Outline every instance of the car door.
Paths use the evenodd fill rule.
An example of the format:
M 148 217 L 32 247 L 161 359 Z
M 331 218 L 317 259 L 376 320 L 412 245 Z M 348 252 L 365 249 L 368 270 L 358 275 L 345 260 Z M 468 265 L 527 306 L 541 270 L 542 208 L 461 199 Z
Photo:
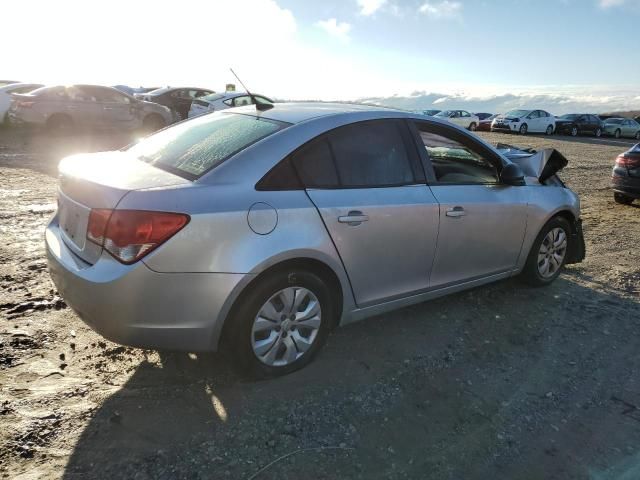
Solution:
M 84 88 L 80 86 L 71 86 L 66 88 L 66 94 L 65 101 L 61 104 L 62 112 L 66 113 L 71 117 L 74 124 L 91 127 L 98 127 L 102 126 L 102 107 L 98 102 L 95 96 L 89 92 Z
M 355 299 L 360 308 L 420 292 L 429 288 L 429 276 L 434 256 L 438 232 L 439 205 L 426 184 L 417 153 L 406 124 L 399 120 L 375 120 L 355 123 L 338 128 L 312 141 L 292 155 L 293 162 L 311 200 L 317 208 L 341 258 L 353 289 Z
M 627 137 L 631 137 L 635 136 L 636 132 L 635 126 L 635 122 L 631 120 L 625 120 L 622 127 L 622 132 L 623 136 Z
M 416 137 L 422 148 L 429 185 L 440 207 L 438 244 L 430 279 L 431 288 L 444 287 L 510 271 L 516 267 L 526 228 L 528 187 L 504 185 L 499 180 L 498 171 L 502 162 L 499 155 L 468 134 L 440 125 L 415 121 Z
M 142 120 L 139 116 L 141 112 L 131 103 L 131 99 L 127 96 L 113 89 L 96 87 L 96 96 L 99 100 L 103 108 L 105 126 L 126 130 L 134 128 L 142 124 Z
M 536 110 L 532 112 L 527 116 L 528 130 L 530 132 L 539 132 L 543 131 L 541 124 L 542 120 L 540 117 L 540 111 Z

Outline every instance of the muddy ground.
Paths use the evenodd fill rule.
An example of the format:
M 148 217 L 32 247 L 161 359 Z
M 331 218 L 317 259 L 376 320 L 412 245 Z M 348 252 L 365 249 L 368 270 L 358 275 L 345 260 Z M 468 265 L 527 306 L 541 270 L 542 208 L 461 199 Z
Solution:
M 587 248 L 586 262 L 569 268 L 550 288 L 532 289 L 513 279 L 416 306 L 336 330 L 315 362 L 302 371 L 276 381 L 252 382 L 242 379 L 218 356 L 145 351 L 111 344 L 87 328 L 57 295 L 47 273 L 43 245 L 43 228 L 55 207 L 56 165 L 61 156 L 76 151 L 114 148 L 130 140 L 112 135 L 76 136 L 55 140 L 0 130 L 0 477 L 15 479 L 58 478 L 174 478 L 295 479 L 299 478 L 568 479 L 640 479 L 640 255 L 640 207 L 615 205 L 608 184 L 613 159 L 631 142 L 609 140 L 527 137 L 482 134 L 492 142 L 505 141 L 525 146 L 559 148 L 571 161 L 561 177 L 581 195 Z

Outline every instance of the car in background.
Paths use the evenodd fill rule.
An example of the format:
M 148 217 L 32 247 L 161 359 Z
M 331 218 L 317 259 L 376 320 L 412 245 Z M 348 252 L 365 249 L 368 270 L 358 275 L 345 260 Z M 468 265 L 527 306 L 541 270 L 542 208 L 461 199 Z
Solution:
M 136 99 L 111 87 L 88 85 L 74 85 L 70 86 L 61 86 L 43 87 L 24 94 L 13 94 L 8 118 L 13 123 L 22 125 L 44 127 L 51 131 L 60 131 L 76 128 L 134 130 L 155 131 L 174 122 L 176 118 L 172 111 L 165 106 Z
M 142 94 L 147 93 L 154 90 L 156 90 L 160 87 L 130 87 L 126 85 L 116 85 L 112 87 L 118 90 L 131 96 L 133 96 L 136 94 Z
M 640 123 L 632 119 L 624 118 L 610 118 L 604 121 L 603 133 L 606 135 L 612 136 L 616 138 L 634 138 L 640 140 Z
M 640 199 L 640 144 L 638 144 L 627 151 L 619 155 L 616 159 L 612 174 L 612 186 L 614 193 L 614 199 L 616 203 L 628 205 L 632 203 L 635 199 Z
M 441 112 L 441 110 L 435 109 L 429 109 L 425 110 L 417 111 L 417 113 L 421 113 L 422 115 L 429 116 L 434 116 Z
M 448 121 L 454 124 L 471 131 L 475 131 L 476 130 L 480 120 L 476 115 L 472 114 L 465 110 L 446 110 L 440 112 L 433 117 L 435 118 Z
M 10 84 L 21 83 L 21 82 L 13 80 L 0 80 L 0 86 L 5 86 Z
M 46 227 L 45 240 L 50 275 L 68 305 L 92 328 L 113 341 L 147 348 L 207 352 L 224 345 L 233 357 L 233 364 L 260 378 L 287 374 L 308 364 L 325 342 L 331 328 L 398 308 L 517 275 L 534 286 L 550 285 L 565 266 L 585 258 L 578 196 L 559 181 L 548 182 L 567 161 L 555 152 L 540 152 L 514 162 L 481 139 L 452 124 L 408 112 L 360 105 L 283 103 L 264 111 L 252 106 L 217 112 L 174 125 L 119 151 L 76 155 L 63 159 L 59 167 L 58 210 Z
M 640 123 L 640 116 L 638 116 L 634 118 L 635 121 L 639 123 Z
M 8 120 L 8 112 L 11 102 L 11 95 L 14 94 L 27 93 L 35 89 L 44 86 L 40 84 L 26 83 L 12 83 L 0 87 L 0 124 L 6 123 Z
M 176 112 L 180 120 L 188 118 L 189 111 L 194 99 L 206 96 L 215 93 L 213 90 L 200 88 L 184 87 L 171 87 L 167 86 L 145 93 L 135 94 L 135 98 L 150 102 L 157 103 L 165 106 Z
M 493 114 L 488 117 L 481 119 L 478 125 L 477 130 L 480 131 L 484 131 L 488 132 L 491 131 L 491 125 L 493 121 L 498 115 L 499 114 Z
M 590 134 L 600 138 L 603 132 L 604 123 L 598 116 L 589 114 L 567 114 L 556 118 L 555 122 L 556 124 L 555 129 L 556 133 L 570 135 L 575 137 L 581 134 Z
M 555 117 L 543 110 L 531 110 L 518 109 L 510 111 L 503 115 L 499 115 L 492 121 L 491 132 L 507 132 L 518 133 L 522 135 L 529 133 L 545 133 L 547 136 L 553 134 L 555 130 Z
M 188 118 L 190 118 L 215 111 L 217 111 L 240 106 L 251 105 L 256 103 L 269 105 L 274 103 L 272 100 L 262 95 L 256 94 L 249 95 L 248 93 L 240 92 L 228 92 L 224 93 L 215 93 L 194 99 L 191 104 L 188 114 Z
M 493 116 L 494 116 L 494 114 L 488 113 L 482 113 L 475 112 L 477 113 L 474 113 L 480 120 L 481 121 Z

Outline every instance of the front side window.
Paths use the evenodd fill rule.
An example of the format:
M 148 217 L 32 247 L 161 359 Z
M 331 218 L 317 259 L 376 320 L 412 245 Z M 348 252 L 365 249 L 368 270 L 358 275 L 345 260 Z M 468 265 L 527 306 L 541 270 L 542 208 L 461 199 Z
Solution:
M 196 179 L 225 160 L 256 142 L 286 127 L 287 124 L 245 115 L 219 113 L 200 117 L 168 128 L 146 138 L 129 148 L 128 152 L 141 160 L 160 168 L 190 179 Z
M 453 138 L 443 131 L 435 131 L 425 124 L 416 124 L 420 137 L 429 157 L 437 182 L 445 184 L 495 184 L 499 182 L 496 168 L 492 164 L 480 150 L 471 145 L 471 141 L 463 141 L 459 139 Z

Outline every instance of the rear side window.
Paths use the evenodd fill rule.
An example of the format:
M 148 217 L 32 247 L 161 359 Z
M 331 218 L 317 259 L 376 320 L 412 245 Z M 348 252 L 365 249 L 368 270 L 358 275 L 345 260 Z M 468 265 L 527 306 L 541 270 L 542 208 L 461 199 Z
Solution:
M 343 188 L 391 186 L 397 186 L 415 183 L 415 178 L 411 163 L 401 129 L 401 122 L 393 121 L 374 121 L 352 124 L 335 130 L 328 135 L 334 157 L 339 181 Z
M 130 147 L 128 151 L 139 159 L 160 168 L 192 180 L 197 178 L 235 154 L 256 142 L 286 127 L 288 124 L 246 115 L 219 113 L 196 118 L 161 131 Z

